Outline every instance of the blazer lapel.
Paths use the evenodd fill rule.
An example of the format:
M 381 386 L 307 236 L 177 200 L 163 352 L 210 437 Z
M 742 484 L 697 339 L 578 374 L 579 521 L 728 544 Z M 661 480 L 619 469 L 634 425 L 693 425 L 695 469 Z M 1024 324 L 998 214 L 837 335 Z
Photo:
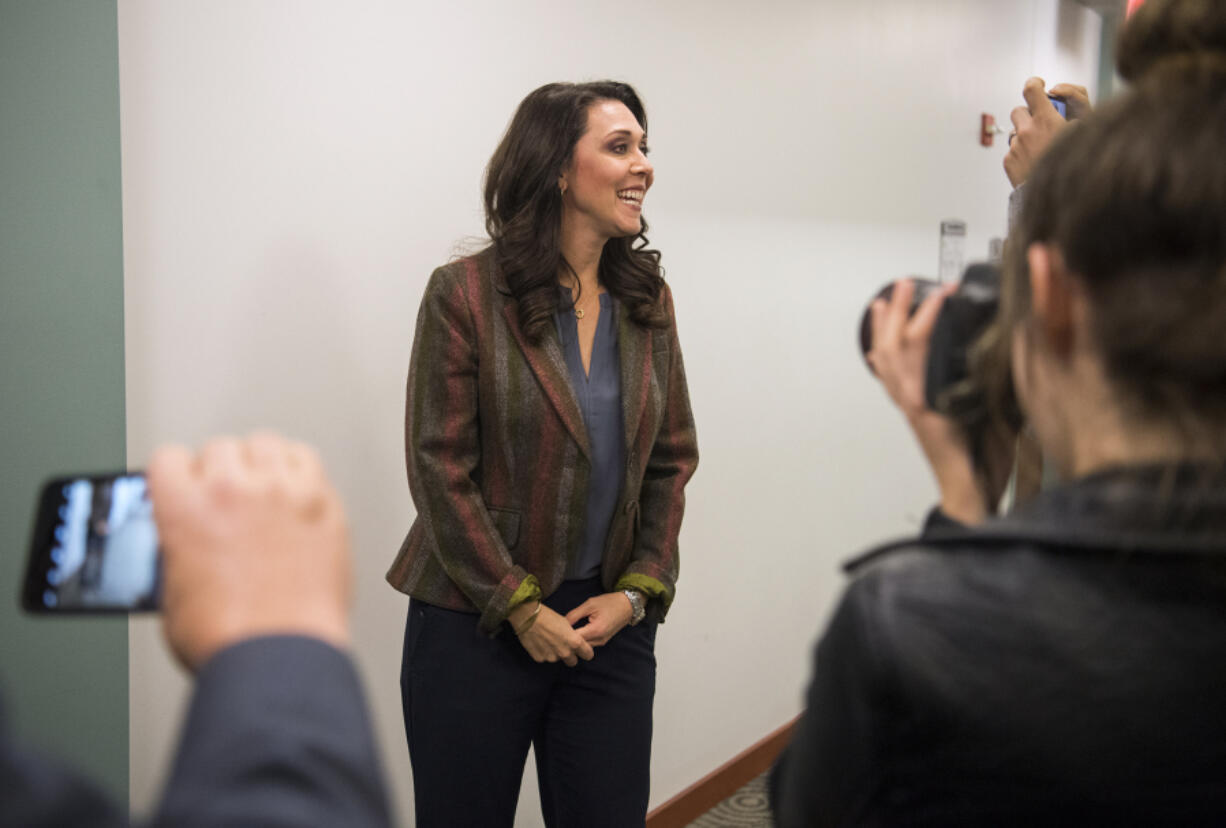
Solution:
M 648 403 L 652 370 L 652 331 L 633 322 L 626 308 L 618 303 L 618 336 L 623 416 L 626 451 L 631 458 L 637 450 L 636 439 L 639 426 Z
M 557 411 L 563 422 L 585 456 L 591 458 L 588 436 L 579 404 L 569 378 L 569 373 L 554 326 L 550 324 L 540 345 L 534 345 L 527 341 L 520 328 L 515 301 L 504 302 L 503 313 L 510 331 L 540 383 L 545 394 Z

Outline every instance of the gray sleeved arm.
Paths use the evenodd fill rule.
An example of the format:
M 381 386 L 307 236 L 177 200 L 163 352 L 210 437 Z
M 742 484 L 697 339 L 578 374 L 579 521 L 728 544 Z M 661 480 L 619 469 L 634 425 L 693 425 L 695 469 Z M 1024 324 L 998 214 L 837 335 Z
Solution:
M 173 770 L 153 824 L 186 828 L 193 826 L 344 826 L 348 828 L 391 825 L 386 793 L 358 676 L 349 656 L 323 642 L 308 637 L 272 636 L 242 642 L 214 656 L 199 673 Z
M 1024 193 L 1025 189 L 1025 182 L 1014 189 L 1010 194 L 1008 204 L 1007 220 L 1008 226 L 1008 232 L 1012 233 L 1016 226 L 1020 216 L 1025 197 Z

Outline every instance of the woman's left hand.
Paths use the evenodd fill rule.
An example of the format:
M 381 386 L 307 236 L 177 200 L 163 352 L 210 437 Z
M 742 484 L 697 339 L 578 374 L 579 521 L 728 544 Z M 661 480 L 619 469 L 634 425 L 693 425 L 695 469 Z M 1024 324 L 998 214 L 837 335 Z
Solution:
M 1072 121 L 1090 114 L 1092 107 L 1085 87 L 1062 83 L 1051 88 L 1050 94 L 1063 100 L 1066 104 L 1067 120 L 1063 118 L 1048 97 L 1049 91 L 1045 89 L 1042 79 L 1033 77 L 1027 80 L 1023 90 L 1026 106 L 1016 107 L 1010 114 L 1015 129 L 1010 135 L 1009 148 L 1004 160 L 1004 168 L 1011 183 L 1015 188 L 1024 183 L 1038 159 L 1043 155 L 1056 136 Z
M 575 629 L 591 646 L 600 646 L 605 644 L 617 633 L 631 621 L 633 611 L 629 599 L 622 591 L 598 595 L 588 599 L 565 616 L 567 622 L 574 626 L 579 622 L 586 618 L 587 624 Z

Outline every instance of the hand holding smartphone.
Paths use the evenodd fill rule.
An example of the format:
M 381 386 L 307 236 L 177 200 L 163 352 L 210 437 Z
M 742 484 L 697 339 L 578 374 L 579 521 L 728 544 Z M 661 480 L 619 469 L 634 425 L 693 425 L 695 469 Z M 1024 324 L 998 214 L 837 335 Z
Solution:
M 78 475 L 55 478 L 44 484 L 38 502 L 22 596 L 23 608 L 32 613 L 110 613 L 157 610 L 161 573 L 157 531 L 144 474 L 136 471 L 101 475 Z
M 314 449 L 265 431 L 242 439 L 220 436 L 194 451 L 182 446 L 163 446 L 152 454 L 147 475 L 140 472 L 59 477 L 44 485 L 38 503 L 22 597 L 24 608 L 35 613 L 107 613 L 160 610 L 166 641 L 182 665 L 194 671 L 222 649 L 255 636 L 298 635 L 319 638 L 343 650 L 349 643 L 348 612 L 352 596 L 352 576 L 345 510 Z

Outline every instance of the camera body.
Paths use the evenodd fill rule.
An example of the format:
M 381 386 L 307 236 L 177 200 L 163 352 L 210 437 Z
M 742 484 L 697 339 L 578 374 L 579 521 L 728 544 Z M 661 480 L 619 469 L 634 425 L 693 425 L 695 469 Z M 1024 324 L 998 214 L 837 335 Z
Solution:
M 946 299 L 938 315 L 930 340 L 925 383 L 925 396 L 929 409 L 950 414 L 948 403 L 944 401 L 948 394 L 969 377 L 969 352 L 971 348 L 996 317 L 1000 298 L 1001 275 L 998 266 L 978 262 L 967 267 L 956 291 Z
M 986 422 L 986 394 L 971 381 L 969 357 L 972 348 L 996 317 L 1000 301 L 1001 273 L 997 265 L 977 262 L 967 267 L 956 291 L 944 299 L 930 339 L 925 378 L 925 400 L 929 409 L 951 417 L 964 428 L 973 445 L 977 443 L 977 432 L 983 429 Z M 933 279 L 914 277 L 915 291 L 909 313 L 913 314 L 924 300 L 943 286 Z M 866 360 L 872 345 L 872 323 L 870 310 L 866 308 L 860 323 L 860 349 Z M 889 300 L 893 293 L 894 282 L 883 287 L 873 298 Z

